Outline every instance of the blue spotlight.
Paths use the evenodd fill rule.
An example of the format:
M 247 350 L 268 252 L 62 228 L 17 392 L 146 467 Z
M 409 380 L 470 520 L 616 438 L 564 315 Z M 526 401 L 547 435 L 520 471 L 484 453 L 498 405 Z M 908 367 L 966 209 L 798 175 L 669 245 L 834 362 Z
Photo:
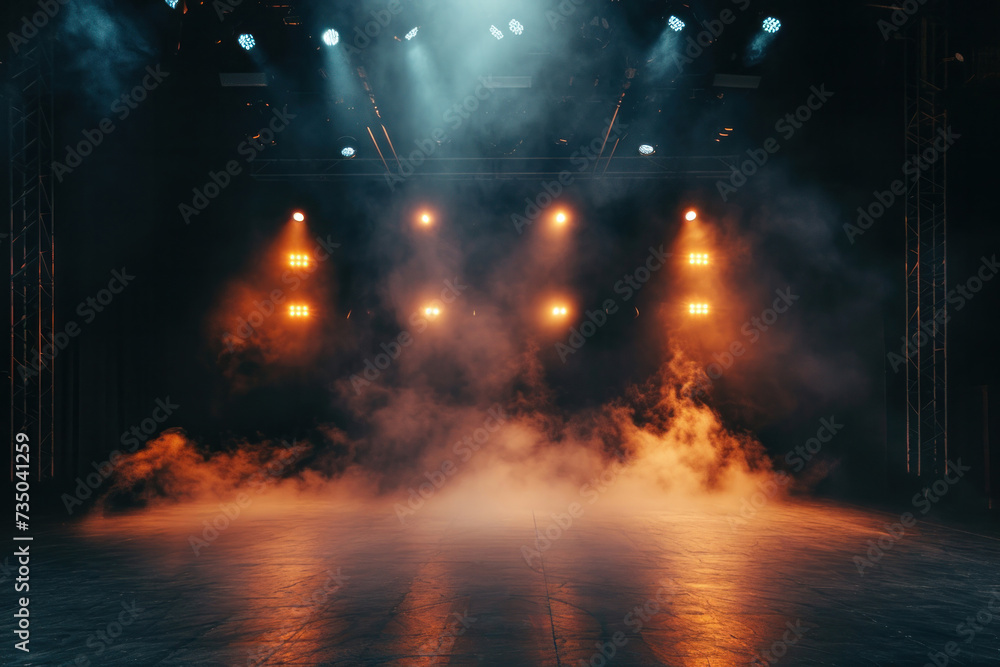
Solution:
M 509 24 L 509 28 L 512 33 L 517 36 L 522 34 L 524 31 L 524 27 L 519 21 L 512 19 Z
M 172 9 L 174 9 L 177 7 L 179 0 L 165 0 L 166 4 Z
M 238 36 L 238 42 L 241 47 L 247 51 L 252 50 L 255 46 L 256 43 L 254 37 L 250 34 L 245 33 Z
M 668 27 L 677 32 L 681 31 L 686 25 L 683 21 L 675 16 L 671 15 L 668 20 Z
M 324 43 L 328 46 L 334 46 L 338 44 L 340 40 L 340 35 L 336 30 L 332 29 L 327 29 L 322 35 L 322 39 Z
M 407 41 L 409 41 L 413 39 L 417 35 L 418 31 L 418 27 L 415 27 L 407 33 L 404 37 Z
M 356 149 L 350 146 L 347 146 L 342 149 L 341 154 L 344 158 L 349 158 L 347 159 L 353 158 L 356 154 Z
M 779 30 L 781 26 L 781 22 L 776 18 L 772 17 L 768 17 L 763 20 L 762 27 L 765 32 L 771 34 L 775 33 Z
M 490 25 L 490 33 L 498 40 L 502 39 L 504 35 L 495 25 Z
M 640 154 L 645 156 L 652 155 L 655 151 L 654 146 L 647 144 L 643 144 L 639 146 L 638 150 Z

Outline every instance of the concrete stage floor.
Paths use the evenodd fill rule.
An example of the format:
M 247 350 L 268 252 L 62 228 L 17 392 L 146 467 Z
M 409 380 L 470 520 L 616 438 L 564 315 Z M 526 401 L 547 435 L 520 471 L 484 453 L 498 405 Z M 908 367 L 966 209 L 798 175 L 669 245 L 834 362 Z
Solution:
M 218 514 L 218 505 L 166 509 L 72 524 L 35 533 L 31 575 L 31 656 L 12 650 L 11 614 L 3 614 L 3 664 L 31 665 L 605 665 L 722 665 L 769 664 L 802 665 L 925 665 L 932 656 L 949 665 L 1000 665 L 1000 610 L 1000 597 L 1000 540 L 997 535 L 947 528 L 923 517 L 890 545 L 883 526 L 899 520 L 899 515 L 822 502 L 774 503 L 742 525 L 731 527 L 726 509 L 598 513 L 589 507 L 549 545 L 535 540 L 536 530 L 556 534 L 550 514 L 518 510 L 502 517 L 442 516 L 420 510 L 403 525 L 391 511 L 352 511 L 313 503 L 246 511 L 195 554 L 189 539 Z M 861 576 L 857 562 L 880 536 L 888 549 Z

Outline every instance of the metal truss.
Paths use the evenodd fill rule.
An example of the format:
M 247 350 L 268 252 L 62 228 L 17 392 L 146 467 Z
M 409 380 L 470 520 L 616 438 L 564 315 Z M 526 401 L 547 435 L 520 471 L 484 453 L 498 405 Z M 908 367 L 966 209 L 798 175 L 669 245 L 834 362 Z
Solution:
M 523 158 L 519 157 L 423 158 L 418 166 L 397 162 L 390 154 L 385 162 L 380 159 L 262 159 L 254 162 L 253 178 L 264 181 L 285 181 L 289 180 L 330 181 L 353 179 L 371 179 L 398 182 L 411 178 L 449 180 L 538 180 L 558 178 L 563 173 L 566 180 L 620 179 L 729 178 L 737 156 L 643 157 L 616 157 L 585 161 L 579 158 Z
M 54 140 L 52 84 L 53 65 L 51 41 L 42 35 L 21 46 L 8 63 L 9 78 L 10 224 L 9 232 L 11 309 L 10 415 L 11 443 L 17 433 L 27 433 L 31 447 L 31 470 L 39 480 L 53 477 L 55 472 L 54 411 L 54 367 L 50 353 L 54 328 L 53 233 L 54 198 L 52 173 Z M 11 446 L 11 475 L 14 471 L 14 454 Z
M 931 1 L 912 19 L 905 42 L 905 161 L 914 165 L 915 176 L 907 180 L 905 196 L 906 312 L 906 465 L 908 473 L 919 476 L 936 476 L 944 473 L 948 455 L 947 288 L 947 239 L 946 178 L 947 154 L 940 147 L 948 126 L 944 97 L 948 84 L 948 39 L 944 21 L 944 2 Z

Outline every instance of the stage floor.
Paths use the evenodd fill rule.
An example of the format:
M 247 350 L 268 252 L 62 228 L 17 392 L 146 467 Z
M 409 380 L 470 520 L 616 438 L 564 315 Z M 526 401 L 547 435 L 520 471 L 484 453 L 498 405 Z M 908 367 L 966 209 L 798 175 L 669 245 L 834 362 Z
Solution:
M 550 513 L 514 510 L 502 517 L 444 516 L 419 511 L 403 525 L 391 511 L 358 511 L 312 503 L 289 512 L 289 506 L 244 511 L 213 539 L 201 523 L 219 517 L 219 505 L 165 509 L 36 531 L 31 551 L 31 656 L 11 650 L 11 614 L 3 616 L 5 664 L 62 665 L 585 665 L 746 665 L 758 656 L 761 664 L 814 665 L 922 665 L 951 647 L 950 665 L 1000 665 L 1000 536 L 942 527 L 923 517 L 890 545 L 883 526 L 898 521 L 900 515 L 820 502 L 771 503 L 744 524 L 733 526 L 725 509 L 613 512 L 590 508 L 557 530 Z M 862 575 L 857 561 L 881 535 L 886 550 Z M 535 540 L 537 531 L 560 534 L 550 543 Z M 191 535 L 206 541 L 195 556 Z

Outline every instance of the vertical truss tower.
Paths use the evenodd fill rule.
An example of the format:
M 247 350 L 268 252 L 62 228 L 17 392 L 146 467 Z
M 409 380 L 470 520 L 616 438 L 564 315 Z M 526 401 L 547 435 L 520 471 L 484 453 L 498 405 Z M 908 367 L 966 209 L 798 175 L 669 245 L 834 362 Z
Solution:
M 946 176 L 947 154 L 933 146 L 948 126 L 944 97 L 947 88 L 948 42 L 945 21 L 946 1 L 932 0 L 911 20 L 905 44 L 905 158 L 908 163 L 920 162 L 919 178 L 908 181 L 905 196 L 906 288 L 906 464 L 908 473 L 917 476 L 939 475 L 944 472 L 948 454 L 947 311 L 947 245 Z
M 9 81 L 10 232 L 10 308 L 11 326 L 10 385 L 11 409 L 10 413 L 11 443 L 16 433 L 23 432 L 29 436 L 31 472 L 40 480 L 54 476 L 54 379 L 52 351 L 54 324 L 53 279 L 53 150 L 54 142 L 52 85 L 53 75 L 52 44 L 45 34 L 40 34 L 19 48 L 8 63 Z M 13 449 L 11 445 L 11 472 L 13 476 Z

